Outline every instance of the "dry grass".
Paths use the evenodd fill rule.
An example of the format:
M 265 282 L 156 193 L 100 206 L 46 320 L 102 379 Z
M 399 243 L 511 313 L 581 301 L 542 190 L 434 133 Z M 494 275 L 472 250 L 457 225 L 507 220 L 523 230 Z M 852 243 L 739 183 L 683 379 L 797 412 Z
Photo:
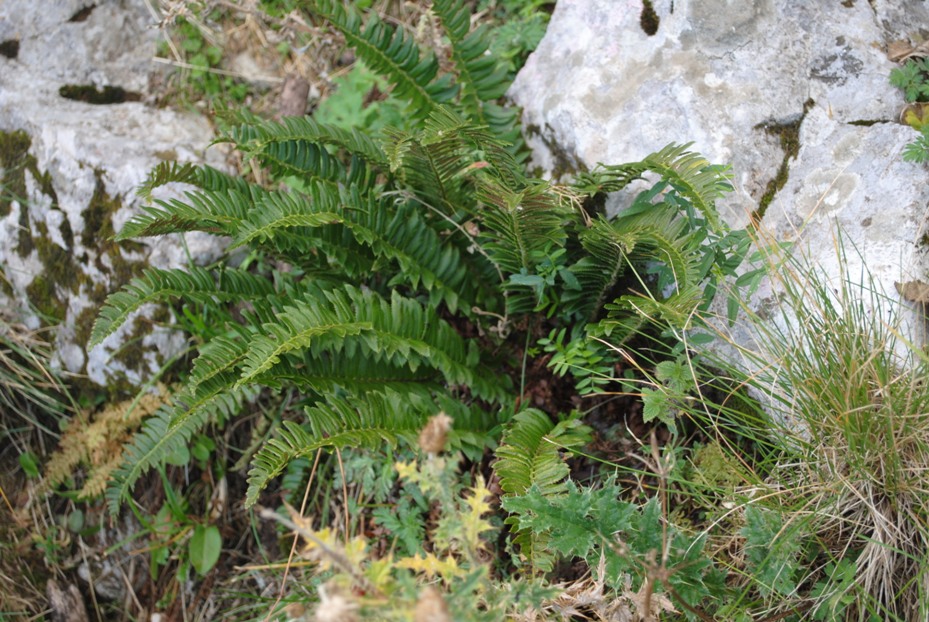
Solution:
M 804 524 L 821 548 L 820 558 L 856 562 L 855 598 L 843 614 L 846 619 L 895 619 L 912 621 L 929 619 L 929 382 L 929 358 L 901 336 L 897 302 L 882 294 L 866 274 L 853 277 L 844 271 L 834 279 L 796 259 L 782 257 L 771 269 L 781 308 L 769 322 L 755 318 L 752 327 L 758 350 L 741 352 L 755 370 L 744 381 L 767 401 L 782 459 L 768 480 L 773 490 L 786 491 L 775 496 L 786 524 Z M 847 267 L 845 243 L 841 236 L 836 241 L 838 264 Z M 819 567 L 813 566 L 807 576 L 814 577 Z M 811 612 L 821 603 L 809 602 Z

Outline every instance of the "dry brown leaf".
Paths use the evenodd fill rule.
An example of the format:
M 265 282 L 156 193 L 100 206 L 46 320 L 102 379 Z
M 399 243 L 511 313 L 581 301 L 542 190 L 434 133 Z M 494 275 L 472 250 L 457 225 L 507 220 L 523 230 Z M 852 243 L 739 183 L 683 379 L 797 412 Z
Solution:
M 897 291 L 905 300 L 921 304 L 929 304 L 929 284 L 922 281 L 915 280 L 904 283 L 895 282 L 894 285 Z

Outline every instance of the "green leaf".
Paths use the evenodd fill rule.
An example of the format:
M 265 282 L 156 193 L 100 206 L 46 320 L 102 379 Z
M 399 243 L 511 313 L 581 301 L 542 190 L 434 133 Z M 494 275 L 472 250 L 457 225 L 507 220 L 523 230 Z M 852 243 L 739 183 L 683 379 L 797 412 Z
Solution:
M 762 593 L 788 595 L 794 592 L 797 587 L 795 576 L 799 566 L 799 557 L 802 541 L 795 527 L 790 527 L 784 524 L 781 516 L 778 512 L 749 505 L 745 512 L 746 525 L 740 532 L 746 539 L 745 548 L 749 569 Z
M 222 547 L 222 539 L 218 528 L 214 525 L 197 525 L 188 544 L 188 551 L 190 562 L 198 573 L 202 576 L 206 575 L 215 565 L 219 558 Z

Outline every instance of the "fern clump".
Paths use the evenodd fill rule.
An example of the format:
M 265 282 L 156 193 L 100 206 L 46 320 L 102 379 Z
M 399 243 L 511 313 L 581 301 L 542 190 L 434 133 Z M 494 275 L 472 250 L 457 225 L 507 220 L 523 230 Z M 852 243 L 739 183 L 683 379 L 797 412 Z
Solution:
M 110 510 L 116 513 L 143 472 L 161 463 L 211 421 L 223 426 L 262 392 L 288 393 L 304 415 L 276 423 L 276 433 L 256 448 L 247 482 L 246 505 L 255 505 L 263 491 L 292 464 L 326 448 L 411 445 L 428 419 L 441 411 L 455 421 L 450 445 L 476 456 L 498 444 L 496 469 L 523 555 L 542 571 L 552 567 L 554 552 L 587 556 L 591 546 L 562 543 L 547 526 L 546 500 L 581 494 L 570 482 L 560 448 L 583 447 L 590 435 L 577 413 L 568 416 L 522 407 L 525 361 L 540 334 L 561 335 L 541 345 L 562 350 L 559 373 L 572 371 L 566 360 L 611 361 L 599 336 L 619 345 L 652 324 L 691 329 L 712 299 L 717 280 L 734 271 L 748 247 L 745 232 L 730 232 L 721 221 L 713 203 L 729 186 L 727 174 L 682 145 L 670 145 L 640 162 L 599 167 L 561 186 L 528 174 L 516 113 L 501 102 L 510 75 L 505 63 L 488 54 L 487 32 L 474 28 L 463 2 L 437 0 L 431 8 L 447 35 L 449 72 L 442 72 L 434 52 L 420 49 L 411 35 L 374 15 L 367 19 L 339 1 L 311 2 L 312 15 L 339 31 L 365 65 L 392 85 L 392 96 L 408 103 L 406 124 L 372 135 L 306 118 L 266 121 L 239 113 L 222 139 L 265 168 L 269 183 L 258 184 L 204 167 L 170 164 L 157 166 L 142 189 L 148 198 L 162 185 L 180 181 L 191 187 L 183 199 L 156 200 L 126 224 L 119 238 L 200 231 L 229 238 L 271 267 L 264 270 L 229 266 L 147 271 L 109 298 L 93 329 L 91 345 L 101 342 L 143 304 L 171 301 L 211 318 L 209 331 L 194 337 L 196 356 L 186 384 L 134 437 L 107 493 Z M 661 179 L 618 216 L 601 213 L 593 207 L 604 193 L 622 190 L 649 170 Z M 614 381 L 609 364 L 595 380 L 577 373 L 582 390 L 602 390 Z M 483 520 L 483 484 L 476 484 L 472 520 Z M 585 531 L 585 543 L 600 536 Z M 567 338 L 583 347 L 564 346 Z

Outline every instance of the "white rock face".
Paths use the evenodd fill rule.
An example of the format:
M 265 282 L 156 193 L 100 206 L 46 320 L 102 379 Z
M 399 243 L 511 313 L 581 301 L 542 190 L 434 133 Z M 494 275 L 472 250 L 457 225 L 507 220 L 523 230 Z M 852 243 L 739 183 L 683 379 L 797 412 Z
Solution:
M 181 349 L 180 337 L 164 330 L 149 331 L 151 310 L 89 353 L 85 347 L 89 327 L 107 293 L 114 291 L 142 266 L 175 267 L 188 263 L 187 253 L 202 261 L 216 257 L 220 249 L 208 236 L 187 236 L 187 251 L 177 236 L 117 245 L 108 239 L 138 208 L 135 190 L 154 165 L 163 160 L 203 161 L 222 168 L 224 156 L 216 150 L 205 151 L 214 134 L 205 119 L 145 105 L 149 83 L 156 69 L 152 61 L 157 37 L 156 20 L 142 0 L 104 2 L 5 0 L 0 3 L 0 43 L 18 41 L 18 54 L 0 57 L 0 169 L 9 196 L 0 197 L 0 267 L 9 286 L 3 288 L 0 303 L 20 310 L 29 326 L 61 322 L 56 332 L 57 360 L 68 372 L 84 374 L 101 386 L 119 378 L 135 384 L 159 368 L 163 360 Z M 96 105 L 62 97 L 60 88 L 74 86 L 121 87 L 132 102 Z M 115 350 L 129 339 L 135 328 L 142 347 L 133 346 L 136 356 L 114 357 Z M 30 304 L 54 318 L 43 318 L 28 308 Z
M 731 226 L 743 227 L 765 202 L 762 231 L 777 240 L 799 242 L 797 248 L 833 278 L 841 273 L 835 248 L 836 225 L 843 227 L 848 243 L 848 275 L 857 276 L 864 264 L 879 287 L 896 299 L 893 282 L 925 277 L 929 268 L 923 248 L 929 192 L 925 167 L 902 162 L 901 151 L 917 134 L 897 121 L 904 98 L 887 80 L 894 65 L 884 53 L 888 43 L 900 39 L 923 40 L 929 25 L 929 6 L 920 1 L 885 1 L 809 2 L 805 0 L 681 0 L 652 2 L 660 22 L 651 36 L 642 28 L 642 0 L 563 0 L 557 3 L 547 34 L 518 77 L 509 94 L 523 109 L 536 164 L 555 177 L 600 163 L 636 161 L 672 142 L 689 143 L 713 162 L 731 164 L 735 191 L 719 205 Z M 773 184 L 785 162 L 787 167 L 779 186 Z M 772 289 L 767 300 L 757 297 L 752 306 L 771 303 Z

